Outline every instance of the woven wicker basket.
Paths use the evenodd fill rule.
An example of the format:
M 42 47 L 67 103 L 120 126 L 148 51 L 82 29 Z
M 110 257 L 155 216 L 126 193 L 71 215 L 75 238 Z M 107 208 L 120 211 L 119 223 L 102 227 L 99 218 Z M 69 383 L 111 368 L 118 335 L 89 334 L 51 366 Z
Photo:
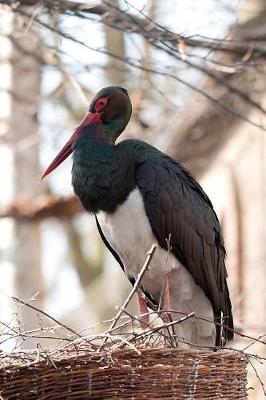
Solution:
M 51 358 L 41 361 L 36 360 L 32 362 L 10 357 L 3 360 L 0 371 L 0 383 L 1 395 L 4 400 L 19 399 L 23 400 L 66 399 L 222 399 L 246 399 L 246 358 L 239 353 L 229 351 L 207 352 L 200 352 L 188 350 L 145 348 L 138 353 L 134 350 L 116 350 L 111 353 L 103 352 L 78 352 L 74 354 Z

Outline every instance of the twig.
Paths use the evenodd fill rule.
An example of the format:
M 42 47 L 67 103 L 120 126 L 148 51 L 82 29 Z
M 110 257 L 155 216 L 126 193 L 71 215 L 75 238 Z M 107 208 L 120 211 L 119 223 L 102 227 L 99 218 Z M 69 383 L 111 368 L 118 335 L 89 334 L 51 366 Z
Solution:
M 67 0 L 60 0 L 60 2 L 55 2 L 46 0 L 42 0 L 42 4 L 50 12 L 55 9 L 59 10 L 67 15 L 74 15 L 80 18 L 92 19 L 94 22 L 96 19 L 88 16 L 88 14 L 102 16 L 103 22 L 117 29 L 122 29 L 127 32 L 142 33 L 143 29 L 149 34 L 151 39 L 162 39 L 174 43 L 184 42 L 186 46 L 208 49 L 242 54 L 250 49 L 253 50 L 254 54 L 265 55 L 266 51 L 264 44 L 251 38 L 250 40 L 227 40 L 208 37 L 201 35 L 186 36 L 173 32 L 166 27 L 153 20 L 138 9 L 137 10 L 144 18 L 139 17 L 119 8 L 106 0 L 101 4 L 94 6 L 89 5 L 85 2 L 79 2 Z M 21 6 L 25 5 L 32 6 L 33 0 L 21 0 L 18 2 L 14 2 L 13 10 L 15 11 Z M 0 3 L 5 4 L 10 6 L 10 0 L 0 0 Z M 134 8 L 127 0 L 127 5 Z
M 57 67 L 67 79 L 70 83 L 74 89 L 77 93 L 84 107 L 87 107 L 88 103 L 88 99 L 82 88 L 82 87 L 78 80 L 62 63 L 58 63 Z
M 136 341 L 146 337 L 146 336 L 150 336 L 157 332 L 158 332 L 162 333 L 160 331 L 166 328 L 172 327 L 191 318 L 195 316 L 195 312 L 191 312 L 191 313 L 185 315 L 179 319 L 173 321 L 165 322 L 161 325 L 156 327 L 151 327 L 151 325 L 147 323 L 147 327 L 149 327 L 149 330 L 141 333 L 137 336 L 135 335 L 133 339 Z M 128 315 L 131 319 L 138 321 L 138 317 L 132 316 L 127 310 L 123 309 L 123 312 Z M 167 338 L 169 341 L 169 337 L 167 337 L 164 333 L 163 336 Z M 162 312 L 164 312 L 163 309 Z M 156 314 L 158 314 L 157 311 Z
M 67 326 L 53 317 L 49 315 L 49 314 L 42 310 L 14 296 L 10 297 L 15 301 L 28 307 L 38 312 L 55 322 L 55 323 L 69 331 L 76 336 L 81 337 L 81 335 L 77 332 L 71 328 Z
M 257 370 L 251 361 L 248 355 L 246 353 L 246 357 L 254 372 L 260 384 L 265 397 L 266 397 L 266 392 L 265 385 L 262 381 L 260 376 L 259 375 Z
M 172 73 L 168 73 L 167 71 L 157 69 L 150 67 L 146 67 L 137 61 L 131 58 L 123 57 L 113 53 L 101 48 L 95 48 L 77 39 L 69 34 L 62 31 L 48 24 L 40 19 L 36 17 L 35 22 L 47 29 L 58 34 L 60 36 L 71 41 L 80 45 L 87 49 L 92 51 L 101 53 L 114 58 L 114 59 L 119 60 L 133 68 L 152 73 L 156 75 L 165 76 L 175 80 L 180 83 L 203 96 L 213 103 L 218 105 L 225 110 L 236 117 L 249 123 L 252 125 L 265 131 L 266 127 L 263 125 L 255 122 L 239 111 L 234 109 L 226 104 L 215 98 L 209 94 L 205 91 L 195 86 L 188 81 L 183 80 L 178 76 Z M 16 8 L 12 10 L 28 18 L 31 18 L 31 14 L 20 8 Z M 158 37 L 153 40 L 158 40 Z
M 141 281 L 152 259 L 154 253 L 156 249 L 156 244 L 153 244 L 150 250 L 148 251 L 146 260 L 138 275 L 138 276 L 131 291 L 121 307 L 120 308 L 111 325 L 109 329 L 106 333 L 106 335 L 110 334 L 110 333 L 116 325 L 121 316 L 124 311 L 125 307 L 126 308 L 139 287 Z M 98 351 L 102 350 L 103 347 L 108 339 L 108 336 L 106 336 L 103 341 Z
M 131 20 L 140 27 L 140 34 L 154 47 L 164 52 L 173 57 L 179 61 L 184 63 L 195 69 L 200 71 L 211 78 L 215 81 L 228 89 L 232 93 L 238 97 L 242 99 L 265 114 L 266 114 L 266 110 L 260 104 L 256 102 L 250 97 L 248 93 L 243 92 L 238 88 L 231 85 L 226 79 L 222 78 L 218 75 L 204 66 L 190 61 L 186 58 L 180 56 L 180 52 L 176 46 L 176 43 L 173 44 L 163 38 L 155 38 L 151 42 L 150 37 L 150 24 L 156 25 L 154 21 L 147 16 L 140 10 L 128 3 L 145 18 L 141 23 L 141 19 L 136 19 L 136 17 L 131 16 Z M 106 1 L 103 2 L 113 9 L 114 9 L 123 16 L 125 12 L 118 7 L 111 4 Z M 145 24 L 146 20 L 145 19 L 151 21 L 149 25 Z M 161 26 L 159 27 L 164 31 L 167 29 Z M 184 38 L 178 40 L 185 43 Z M 163 47 L 157 43 L 161 43 L 164 47 Z M 113 28 L 117 29 L 116 27 Z
M 195 312 L 192 312 L 184 316 L 177 320 L 171 321 L 168 322 L 163 324 L 160 326 L 155 327 L 151 330 L 146 332 L 144 332 L 138 337 L 142 336 L 145 336 L 151 334 L 149 333 L 154 333 L 161 330 L 162 329 L 174 326 L 183 322 L 195 316 Z
M 204 316 L 199 316 L 196 314 L 195 313 L 195 318 L 200 320 L 209 322 L 213 323 L 217 326 L 219 326 L 227 329 L 228 330 L 241 337 L 249 339 L 262 344 L 266 346 L 266 342 L 262 340 L 259 339 L 261 338 L 255 338 L 249 335 L 244 334 L 236 330 L 229 327 L 225 324 L 220 323 L 209 318 L 203 317 Z M 182 314 L 186 315 L 186 313 L 179 311 L 173 310 L 168 311 L 171 313 L 175 313 Z M 266 336 L 266 334 L 262 336 L 262 337 Z
M 141 351 L 135 347 L 132 343 L 124 338 L 120 335 L 115 335 L 105 334 L 104 339 L 106 338 L 107 340 L 110 339 L 118 339 L 122 344 L 126 344 L 132 349 L 139 355 L 141 355 Z M 120 345 L 116 344 L 110 350 L 111 352 L 121 347 Z M 99 349 L 100 352 L 101 348 L 101 346 Z
M 261 339 L 265 337 L 266 337 L 266 334 L 261 334 L 258 338 L 254 338 L 252 342 L 243 348 L 242 350 L 245 351 L 256 343 Z M 264 344 L 266 344 L 265 342 Z

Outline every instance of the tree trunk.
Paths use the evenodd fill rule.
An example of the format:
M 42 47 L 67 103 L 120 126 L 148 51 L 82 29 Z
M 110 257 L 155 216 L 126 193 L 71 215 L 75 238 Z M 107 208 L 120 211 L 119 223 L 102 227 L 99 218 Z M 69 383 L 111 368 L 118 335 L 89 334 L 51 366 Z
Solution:
M 120 61 L 117 60 L 112 57 L 108 57 L 106 68 L 106 78 L 108 82 L 108 86 L 111 85 L 117 85 L 121 86 L 125 85 L 127 76 L 126 65 Z M 106 48 L 111 53 L 123 57 L 125 56 L 125 52 L 124 33 L 111 27 L 105 25 L 104 27 Z M 120 6 L 118 0 L 110 0 L 109 3 L 116 7 Z
M 40 139 L 37 115 L 40 94 L 41 68 L 40 54 L 41 42 L 39 34 L 34 25 L 23 26 L 19 33 L 16 28 L 18 21 L 13 20 L 13 33 L 11 37 L 12 48 L 11 57 L 12 84 L 11 93 L 11 110 L 8 134 L 13 155 L 13 178 L 14 198 L 27 198 L 32 199 L 40 193 L 39 144 Z M 16 296 L 27 301 L 38 292 L 40 292 L 34 304 L 41 308 L 43 299 L 42 295 L 43 283 L 41 268 L 41 247 L 40 226 L 38 222 L 29 223 L 21 221 L 14 221 L 14 239 L 11 258 L 15 268 L 15 276 L 14 283 Z M 20 314 L 23 329 L 34 329 L 38 324 L 36 314 L 26 307 L 22 307 Z M 34 346 L 34 341 L 29 341 L 22 346 L 29 347 Z

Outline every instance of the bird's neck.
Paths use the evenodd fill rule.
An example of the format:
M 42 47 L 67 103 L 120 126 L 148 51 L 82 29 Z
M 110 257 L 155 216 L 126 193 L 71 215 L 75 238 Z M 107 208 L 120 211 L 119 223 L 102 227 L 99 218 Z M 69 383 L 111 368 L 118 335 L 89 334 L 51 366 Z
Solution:
M 120 135 L 124 130 L 126 125 L 124 119 L 117 119 L 105 125 L 104 124 L 100 125 L 101 136 L 104 138 L 104 141 L 110 144 L 115 144 L 115 142 Z
M 84 208 L 90 212 L 97 212 L 101 210 L 112 212 L 116 209 L 118 205 L 124 202 L 130 192 L 135 186 L 135 178 L 134 161 L 131 156 L 130 152 L 125 149 L 121 152 L 120 147 L 107 141 L 103 130 L 99 129 L 90 129 L 90 132 L 83 132 L 76 141 L 73 157 L 72 182 L 75 192 L 79 197 Z

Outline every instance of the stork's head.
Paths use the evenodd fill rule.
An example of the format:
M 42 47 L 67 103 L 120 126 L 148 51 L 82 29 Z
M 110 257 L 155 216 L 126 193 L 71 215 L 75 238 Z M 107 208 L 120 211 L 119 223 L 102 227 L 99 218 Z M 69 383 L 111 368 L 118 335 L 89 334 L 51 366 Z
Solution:
M 100 130 L 105 142 L 113 144 L 117 138 L 123 131 L 128 123 L 132 112 L 132 105 L 126 89 L 115 86 L 111 86 L 101 89 L 95 96 L 90 105 L 89 110 L 66 144 L 54 159 L 42 175 L 42 179 L 55 169 L 74 151 L 76 139 L 82 134 L 90 134 L 94 125 L 102 128 Z

